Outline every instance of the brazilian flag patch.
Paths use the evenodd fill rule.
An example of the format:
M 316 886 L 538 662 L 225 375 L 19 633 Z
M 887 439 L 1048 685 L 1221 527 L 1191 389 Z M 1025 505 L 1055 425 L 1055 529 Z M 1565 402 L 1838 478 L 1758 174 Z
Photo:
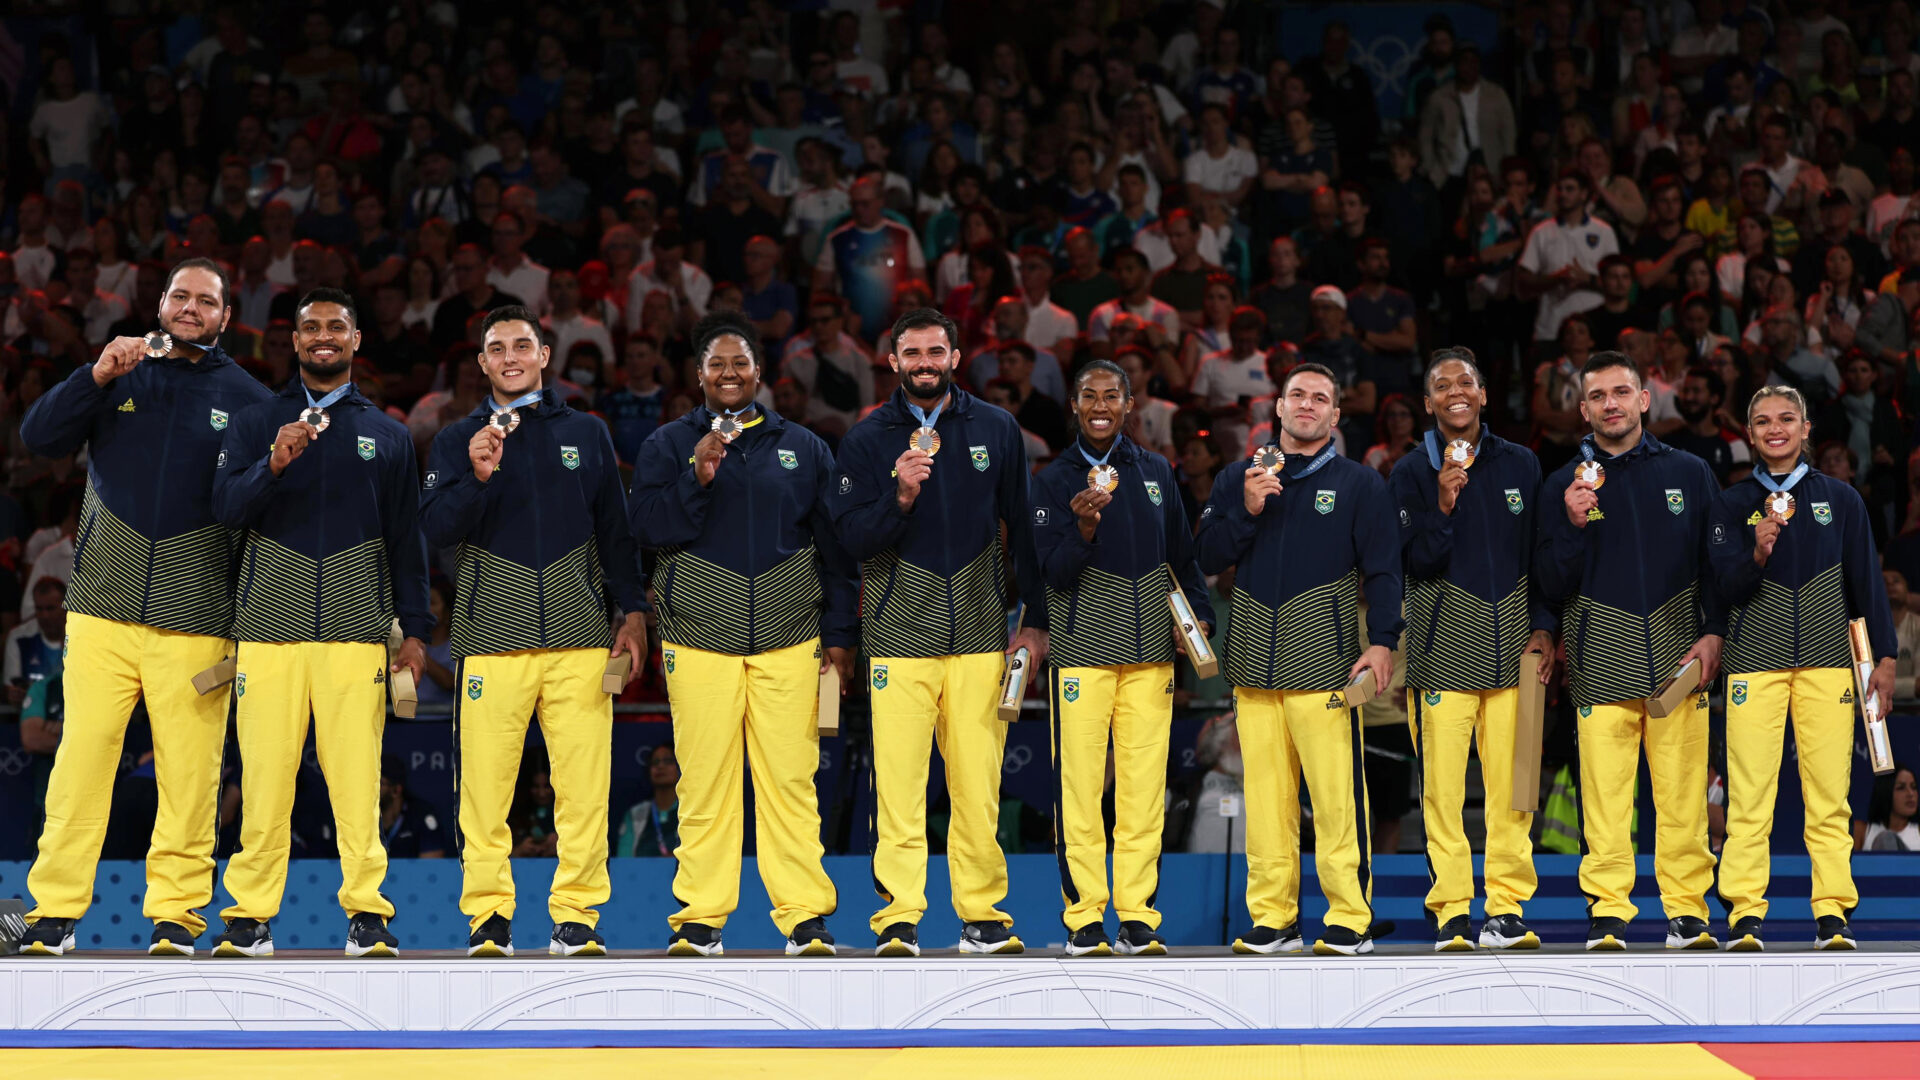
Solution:
M 570 470 L 577 470 L 580 463 L 580 456 L 577 446 L 560 446 L 560 455 L 563 465 Z
M 977 471 L 985 472 L 989 466 L 990 462 L 987 446 L 982 445 L 977 446 L 970 446 L 970 459 L 973 466 Z
M 1683 513 L 1685 508 L 1683 492 L 1679 489 L 1665 489 L 1666 503 L 1670 512 L 1677 516 Z
M 243 697 L 246 691 L 246 677 L 245 673 L 238 673 L 235 677 L 235 694 L 236 698 Z
M 793 452 L 789 450 L 782 449 L 777 451 L 778 460 L 781 466 L 789 471 L 797 469 L 798 462 L 797 457 Z
M 675 652 L 669 648 L 663 651 L 663 664 L 666 673 L 671 674 L 675 672 Z
M 1744 680 L 1735 680 L 1730 683 L 1729 690 L 1730 703 L 1737 706 L 1746 704 L 1748 689 L 1748 683 Z
M 1441 702 L 1441 693 L 1434 691 L 1426 691 L 1423 695 L 1424 704 L 1429 707 L 1437 707 Z
M 888 683 L 888 670 L 886 665 L 882 664 L 873 665 L 871 676 L 871 685 L 874 690 L 884 690 Z
M 216 408 L 210 410 L 209 422 L 213 430 L 220 431 L 224 430 L 229 426 L 230 417 L 228 412 Z
M 1816 502 L 1811 504 L 1811 510 L 1816 521 L 1822 525 L 1829 525 L 1832 520 L 1832 512 L 1829 502 Z
M 1314 504 L 1317 512 L 1323 515 L 1331 514 L 1335 506 L 1336 492 L 1332 490 L 1321 489 L 1317 491 Z
M 1063 686 L 1063 697 L 1068 702 L 1077 702 L 1080 695 L 1080 680 L 1077 676 L 1064 679 Z
M 1144 481 L 1144 485 L 1148 495 L 1153 505 L 1158 506 L 1162 505 L 1162 492 L 1159 483 L 1154 481 Z
M 364 460 L 372 461 L 376 454 L 376 444 L 373 438 L 361 435 L 357 440 L 357 453 Z
M 483 676 L 477 675 L 469 675 L 466 681 L 466 693 L 469 699 L 476 701 L 482 697 L 483 691 Z
M 1520 490 L 1513 488 L 1505 489 L 1506 504 L 1511 513 L 1518 515 L 1524 511 L 1524 501 Z

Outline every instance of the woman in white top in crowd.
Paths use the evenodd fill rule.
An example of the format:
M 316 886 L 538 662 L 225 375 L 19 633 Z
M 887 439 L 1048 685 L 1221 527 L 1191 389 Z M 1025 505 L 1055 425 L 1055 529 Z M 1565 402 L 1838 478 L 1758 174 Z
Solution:
M 1896 764 L 1894 773 L 1876 779 L 1868 812 L 1868 823 L 1861 849 L 1872 852 L 1920 852 L 1920 791 L 1914 770 L 1904 765 Z

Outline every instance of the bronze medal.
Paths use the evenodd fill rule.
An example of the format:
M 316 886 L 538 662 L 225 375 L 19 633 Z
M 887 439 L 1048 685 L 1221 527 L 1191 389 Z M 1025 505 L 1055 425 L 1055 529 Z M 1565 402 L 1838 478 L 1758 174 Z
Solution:
M 1796 509 L 1796 501 L 1790 492 L 1781 491 L 1771 493 L 1765 497 L 1764 504 L 1765 510 L 1769 515 L 1776 516 L 1783 521 L 1788 521 L 1794 516 Z
M 313 427 L 316 435 L 326 430 L 330 423 L 330 417 L 326 409 L 316 406 L 312 406 L 302 411 L 299 417 L 300 421 Z
M 1274 444 L 1268 444 L 1255 452 L 1252 459 L 1255 466 L 1267 469 L 1272 475 L 1278 475 L 1284 465 L 1286 458 L 1284 453 Z
M 1443 463 L 1457 465 L 1464 469 L 1470 468 L 1477 456 L 1477 447 L 1472 443 L 1463 439 L 1457 439 L 1449 442 L 1443 450 Z
M 727 443 L 734 441 L 744 430 L 744 426 L 737 417 L 723 414 L 718 414 L 713 417 L 710 426 L 711 430 Z
M 1107 493 L 1111 493 L 1118 489 L 1119 480 L 1117 468 L 1109 465 L 1094 465 L 1087 471 L 1087 481 L 1089 489 L 1097 489 Z
M 1584 480 L 1590 483 L 1593 489 L 1597 490 L 1603 486 L 1605 479 L 1605 469 L 1598 461 L 1585 461 L 1576 466 L 1574 475 L 1576 479 Z
M 492 412 L 488 419 L 488 424 L 501 431 L 503 435 L 510 434 L 518 427 L 521 421 L 517 408 L 507 407 Z
M 160 330 L 154 330 L 143 337 L 143 350 L 146 358 L 155 359 L 166 357 L 171 351 L 173 344 L 171 337 L 167 332 Z
M 937 430 L 930 426 L 921 426 L 914 431 L 910 437 L 910 448 L 922 451 L 930 456 L 936 455 L 941 447 L 941 438 Z

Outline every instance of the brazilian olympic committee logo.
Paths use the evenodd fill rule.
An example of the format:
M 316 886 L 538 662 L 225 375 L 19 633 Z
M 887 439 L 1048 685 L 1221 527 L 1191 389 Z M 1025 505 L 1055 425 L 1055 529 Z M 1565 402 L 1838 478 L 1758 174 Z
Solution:
M 1505 492 L 1506 504 L 1511 513 L 1518 515 L 1524 511 L 1524 501 L 1520 490 L 1515 488 L 1507 488 Z
M 477 675 L 469 675 L 466 681 L 466 695 L 471 700 L 478 701 L 483 695 L 483 676 Z
M 1744 680 L 1735 680 L 1730 683 L 1729 694 L 1731 704 L 1737 706 L 1744 705 L 1747 699 L 1748 689 L 1748 683 Z
M 793 452 L 789 450 L 782 449 L 777 451 L 778 460 L 781 466 L 789 471 L 797 469 L 798 464 L 797 457 Z
M 229 413 L 216 408 L 210 410 L 209 422 L 213 430 L 222 431 L 228 427 L 230 419 Z
M 1441 694 L 1436 691 L 1426 691 L 1423 695 L 1424 704 L 1428 707 L 1436 707 L 1440 705 L 1441 701 Z
M 1665 489 L 1666 504 L 1671 513 L 1677 516 L 1683 513 L 1685 508 L 1683 491 L 1679 489 Z
M 990 464 L 987 446 L 970 446 L 970 459 L 974 468 L 978 471 L 986 471 Z
M 1070 703 L 1078 701 L 1080 694 L 1080 679 L 1076 677 L 1069 677 L 1063 681 L 1063 698 Z
M 1829 525 L 1832 520 L 1832 512 L 1829 502 L 1816 502 L 1811 504 L 1812 513 L 1816 521 L 1822 525 Z
M 676 667 L 676 658 L 674 650 L 666 648 L 663 652 L 663 663 L 666 674 L 674 674 Z
M 1580 706 L 1578 710 L 1579 716 L 1584 719 L 1592 716 L 1592 706 Z
M 569 470 L 576 470 L 580 463 L 580 455 L 577 447 L 562 445 L 560 449 L 560 456 L 562 464 Z
M 246 673 L 238 673 L 235 677 L 235 694 L 236 698 L 244 697 L 246 690 Z
M 888 683 L 888 672 L 887 665 L 877 664 L 872 667 L 871 683 L 873 690 L 882 690 L 886 688 Z
M 1158 506 L 1162 506 L 1162 493 L 1160 483 L 1153 481 L 1144 481 L 1144 485 L 1148 495 L 1153 505 Z
M 1337 492 L 1331 490 L 1322 489 L 1317 491 L 1314 505 L 1317 512 L 1323 515 L 1329 514 L 1334 510 Z
M 376 454 L 376 444 L 373 438 L 361 435 L 357 440 L 357 451 L 362 460 L 373 461 Z

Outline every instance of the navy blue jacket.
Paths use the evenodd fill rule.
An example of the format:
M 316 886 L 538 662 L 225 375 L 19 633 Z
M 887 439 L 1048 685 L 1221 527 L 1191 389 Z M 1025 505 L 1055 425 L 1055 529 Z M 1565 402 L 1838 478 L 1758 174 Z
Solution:
M 1092 542 L 1084 540 L 1070 501 L 1087 487 L 1088 451 L 1080 438 L 1042 470 L 1033 483 L 1035 545 L 1047 591 L 1050 622 L 1049 659 L 1056 668 L 1171 662 L 1174 655 L 1173 625 L 1166 598 L 1172 586 L 1170 567 L 1198 618 L 1212 626 L 1216 620 L 1195 557 L 1193 540 L 1170 465 L 1158 454 L 1145 451 L 1121 434 L 1107 461 L 1119 471 L 1119 485 L 1103 511 Z
M 302 380 L 296 376 L 278 395 L 237 415 L 227 431 L 214 479 L 214 511 L 226 526 L 245 530 L 237 601 L 235 637 L 247 641 L 284 642 L 324 641 L 385 642 L 396 613 L 405 635 L 427 641 L 435 624 L 429 609 L 425 543 L 419 530 L 419 481 L 411 434 L 354 388 L 328 408 L 330 423 L 277 478 L 271 470 L 271 446 L 281 426 L 298 420 L 307 406 Z
M 1339 690 L 1361 653 L 1357 633 L 1359 596 L 1365 590 L 1369 644 L 1395 649 L 1403 627 L 1401 551 L 1392 496 L 1376 470 L 1337 454 L 1311 475 L 1299 476 L 1311 463 L 1311 455 L 1289 454 L 1280 477 L 1282 492 L 1269 497 L 1259 517 L 1246 513 L 1243 483 L 1250 461 L 1235 461 L 1220 472 L 1200 522 L 1197 538 L 1199 568 L 1209 575 L 1237 566 L 1224 651 L 1225 671 L 1232 686 L 1276 690 Z
M 1722 667 L 1730 674 L 1810 668 L 1850 668 L 1851 660 L 1847 623 L 1854 617 L 1865 617 L 1875 660 L 1898 656 L 1898 642 L 1864 500 L 1854 487 L 1812 469 L 1791 489 L 1796 512 L 1779 535 L 1764 569 L 1753 562 L 1754 530 L 1763 517 L 1762 504 L 1768 491 L 1750 476 L 1719 495 L 1710 518 L 1708 552 L 1717 585 L 1731 608 Z
M 146 359 L 102 388 L 94 383 L 90 364 L 41 395 L 21 422 L 21 438 L 36 455 L 61 458 L 88 447 L 88 485 L 76 535 L 73 573 L 66 601 L 69 610 L 102 618 L 188 633 L 224 636 L 232 629 L 236 534 L 216 519 L 212 503 L 213 474 L 225 431 L 239 412 L 271 397 L 271 393 L 216 346 L 194 360 L 183 358 Z
M 1579 455 L 1544 480 L 1537 500 L 1542 510 L 1533 570 L 1546 601 L 1561 605 L 1573 705 L 1588 706 L 1646 698 L 1674 673 L 1680 659 L 1703 634 L 1725 635 L 1725 606 L 1707 570 L 1707 522 L 1720 487 L 1707 463 L 1645 434 L 1637 445 L 1617 457 L 1594 454 L 1606 472 L 1585 528 L 1569 523 L 1564 501 Z
M 956 387 L 936 426 L 943 443 L 910 513 L 899 509 L 895 465 L 918 424 L 901 390 L 855 426 L 840 443 L 836 484 L 827 502 L 841 543 L 862 565 L 863 646 L 869 656 L 924 657 L 999 652 L 1005 648 L 1007 595 L 1000 529 L 1004 521 L 1020 597 L 1026 602 L 1026 626 L 1047 629 L 1045 598 L 1033 545 L 1028 461 L 1022 432 L 1012 415 Z
M 633 613 L 648 610 L 640 580 L 637 551 L 627 518 L 624 490 L 608 428 L 598 417 L 568 408 L 549 387 L 537 403 L 519 408 L 521 424 L 506 439 L 499 467 L 485 484 L 474 476 L 467 446 L 492 411 L 486 401 L 439 433 L 431 447 L 421 509 L 422 532 L 435 549 L 460 545 L 451 628 L 452 653 L 457 657 L 536 649 L 609 647 L 611 606 Z
M 1538 460 L 1530 449 L 1497 437 L 1483 427 L 1475 457 L 1451 514 L 1440 511 L 1438 482 L 1441 448 L 1437 431 L 1428 431 L 1421 449 L 1400 458 L 1388 480 L 1397 504 L 1405 554 L 1407 630 L 1404 650 L 1407 686 L 1427 690 L 1460 691 L 1516 687 L 1520 657 L 1531 630 L 1554 630 L 1558 623 L 1541 599 L 1530 577 L 1540 476 Z
M 837 541 L 825 502 L 834 480 L 832 455 L 817 434 L 763 410 L 728 447 L 709 488 L 698 483 L 693 462 L 695 445 L 709 433 L 712 414 L 703 406 L 655 430 L 639 448 L 629 506 L 631 526 L 640 546 L 658 551 L 653 584 L 662 638 L 669 643 L 736 655 L 753 655 L 820 637 L 823 646 L 858 648 L 858 571 Z

